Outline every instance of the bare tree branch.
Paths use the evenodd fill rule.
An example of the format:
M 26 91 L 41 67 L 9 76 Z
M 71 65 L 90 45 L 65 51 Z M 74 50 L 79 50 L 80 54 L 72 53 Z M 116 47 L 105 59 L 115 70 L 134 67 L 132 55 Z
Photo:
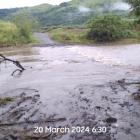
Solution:
M 19 61 L 16 61 L 8 58 L 1 54 L 0 55 L 0 63 L 8 61 L 13 63 L 14 65 L 18 67 L 18 69 L 14 70 L 12 74 L 11 75 L 13 76 L 15 72 L 19 71 L 19 74 L 21 74 L 25 69 L 20 63 Z

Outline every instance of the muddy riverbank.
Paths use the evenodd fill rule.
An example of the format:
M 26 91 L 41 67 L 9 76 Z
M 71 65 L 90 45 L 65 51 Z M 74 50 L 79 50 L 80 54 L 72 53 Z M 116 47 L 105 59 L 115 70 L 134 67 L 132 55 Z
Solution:
M 6 49 L 2 49 L 1 52 L 11 59 L 19 60 L 26 69 L 20 76 L 15 76 L 13 77 L 10 75 L 15 68 L 12 64 L 1 64 L 0 79 L 0 95 L 1 99 L 8 97 L 12 98 L 12 100 L 6 104 L 0 106 L 0 139 L 3 140 L 29 140 L 37 140 L 47 139 L 54 140 L 130 140 L 138 140 L 140 136 L 140 102 L 139 98 L 140 94 L 140 63 L 138 53 L 139 45 L 134 45 L 132 51 L 130 46 L 118 46 L 116 50 L 112 47 L 106 48 L 76 46 L 58 47 L 41 47 Z M 48 133 L 35 134 L 35 127 L 38 126 L 45 128 L 45 126 L 60 127 L 66 127 L 70 128 L 78 126 L 89 128 L 89 130 L 79 133 L 68 133 L 64 134 L 60 133 Z M 91 127 L 92 128 L 101 128 L 106 127 L 107 132 L 103 133 L 95 132 L 91 132 Z

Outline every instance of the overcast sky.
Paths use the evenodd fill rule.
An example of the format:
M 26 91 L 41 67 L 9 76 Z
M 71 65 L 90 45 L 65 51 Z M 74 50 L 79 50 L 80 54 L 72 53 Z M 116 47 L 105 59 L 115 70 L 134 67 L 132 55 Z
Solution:
M 59 4 L 63 2 L 69 1 L 71 0 L 0 0 L 0 9 L 5 8 L 10 8 L 19 7 L 32 6 L 41 4 L 46 3 L 52 4 L 55 5 Z

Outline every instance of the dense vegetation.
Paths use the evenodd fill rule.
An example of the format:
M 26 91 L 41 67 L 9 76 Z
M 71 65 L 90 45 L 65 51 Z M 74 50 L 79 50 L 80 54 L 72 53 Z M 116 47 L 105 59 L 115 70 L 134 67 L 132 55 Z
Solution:
M 6 18 L 9 17 L 10 14 L 15 13 L 20 9 L 17 8 L 14 8 L 10 9 L 0 9 L 0 18 L 1 20 Z
M 88 30 L 87 28 L 77 27 L 58 27 L 60 28 L 56 27 L 58 28 L 52 28 L 47 31 L 52 39 L 58 42 L 69 44 L 89 44 L 94 42 L 92 40 L 88 40 L 86 37 L 87 32 Z
M 135 27 L 139 29 L 140 29 L 140 0 L 129 0 L 127 1 L 131 4 L 132 8 L 132 12 L 136 15 L 137 19 L 135 21 Z
M 22 25 L 22 26 L 17 25 L 13 23 L 9 22 L 0 21 L 0 47 L 5 46 L 12 46 L 12 45 L 14 46 L 20 44 L 31 43 L 33 41 L 30 29 L 28 26 L 28 24 L 23 22 Z
M 113 4 L 119 0 L 73 0 L 69 2 L 71 3 L 71 4 L 76 6 L 79 5 L 80 7 L 80 5 L 90 8 L 98 8 L 96 7 L 105 8 L 107 6 L 109 6 Z
M 67 26 L 74 25 L 81 25 L 89 19 L 90 19 L 91 16 L 94 16 L 98 14 L 108 13 L 111 12 L 122 15 L 126 15 L 127 13 L 127 11 L 119 9 L 112 9 L 113 6 L 118 0 L 71 0 L 73 1 L 63 3 L 58 6 L 54 6 L 47 4 L 45 4 L 33 7 L 28 8 L 14 9 L 13 10 L 5 9 L 0 10 L 0 13 L 3 13 L 1 17 L 0 18 L 7 19 L 12 16 L 18 14 L 24 14 L 28 15 L 32 18 L 33 17 L 37 20 L 38 20 L 41 27 L 44 26 L 54 26 L 52 25 L 58 26 L 63 25 Z
M 140 0 L 128 0 L 128 1 L 131 5 L 133 9 L 133 12 L 136 14 L 134 15 L 140 16 Z
M 0 45 L 3 46 L 7 46 L 13 44 L 11 45 L 16 45 L 18 42 L 18 37 L 19 39 L 18 34 L 18 30 L 15 24 L 8 22 L 2 22 L 1 20 L 0 25 Z
M 95 41 L 102 42 L 114 41 L 120 39 L 129 38 L 134 36 L 134 35 L 131 30 L 132 29 L 132 25 L 126 20 L 125 20 L 118 16 L 114 15 L 106 15 L 104 16 L 98 17 L 95 19 L 91 20 L 88 24 L 88 25 L 90 29 L 89 33 L 88 34 L 88 38 L 90 39 L 94 39 Z
M 88 25 L 89 26 L 85 25 L 85 29 L 78 29 L 77 33 L 73 27 L 73 29 L 65 28 L 60 28 L 52 30 L 49 32 L 52 38 L 57 41 L 65 43 L 74 43 L 79 44 L 77 43 L 86 44 L 95 42 L 109 42 L 121 40 L 123 44 L 124 43 L 134 43 L 139 42 L 139 36 L 140 32 L 138 31 L 136 27 L 140 22 L 135 16 L 129 17 L 129 15 L 125 16 L 119 15 L 117 11 L 117 13 L 110 11 L 109 10 L 111 6 L 115 1 L 116 0 L 103 0 L 99 1 L 93 0 L 95 1 L 89 0 L 72 0 L 70 3 L 75 6 L 77 5 L 81 5 L 92 8 L 98 7 L 103 8 L 104 6 L 104 13 L 108 13 L 106 14 L 100 13 L 99 10 L 97 16 L 96 17 L 95 13 L 90 15 L 90 19 L 92 16 L 92 19 L 88 20 Z M 133 5 L 132 6 L 134 12 L 136 16 L 139 16 L 139 12 L 140 10 L 137 6 L 137 2 L 139 6 L 140 1 L 138 0 L 135 2 L 133 0 L 129 0 L 129 3 Z M 91 10 L 89 9 L 82 9 L 85 10 Z M 86 32 L 87 34 L 87 40 L 86 37 Z M 63 4 L 66 6 L 66 3 Z M 105 2 L 107 3 L 103 3 L 103 1 Z M 86 7 L 81 7 L 84 8 Z
M 73 0 L 69 2 L 60 3 L 62 4 L 55 6 L 47 4 L 43 4 L 38 6 L 32 7 L 9 9 L 0 9 L 0 19 L 3 19 L 5 22 L 1 22 L 0 28 L 4 26 L 1 30 L 1 40 L 0 44 L 10 45 L 9 44 L 15 45 L 21 43 L 28 43 L 32 42 L 31 29 L 35 28 L 39 26 L 42 28 L 50 28 L 54 26 L 58 28 L 52 29 L 49 32 L 50 36 L 55 40 L 60 42 L 67 43 L 86 44 L 96 42 L 94 41 L 101 42 L 105 42 L 128 38 L 137 38 L 139 33 L 134 25 L 140 25 L 140 20 L 136 20 L 136 22 L 132 22 L 140 15 L 139 10 L 140 12 L 139 6 L 140 0 L 124 0 L 129 2 L 132 6 L 134 15 L 132 18 L 129 18 L 129 10 L 124 10 L 116 8 L 115 4 L 124 1 L 122 0 Z M 88 26 L 85 24 L 88 20 Z M 7 23 L 6 21 L 11 21 Z

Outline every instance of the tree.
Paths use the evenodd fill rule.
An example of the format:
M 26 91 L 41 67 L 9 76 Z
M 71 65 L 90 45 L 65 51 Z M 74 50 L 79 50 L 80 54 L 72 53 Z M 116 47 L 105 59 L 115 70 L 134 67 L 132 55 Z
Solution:
M 16 45 L 18 42 L 18 37 L 19 39 L 18 33 L 18 29 L 16 25 L 12 23 L 8 22 L 0 21 L 0 46 L 5 46 Z
M 88 26 L 90 29 L 90 31 L 88 33 L 88 37 L 89 39 L 93 39 L 98 42 L 103 42 L 114 41 L 116 40 L 130 37 L 132 34 L 130 30 L 129 31 L 130 27 L 130 24 L 125 20 L 118 16 L 114 15 L 104 15 L 106 16 L 101 16 L 93 19 L 88 22 Z
M 136 16 L 140 16 L 140 0 L 128 0 L 128 1 L 131 5 L 134 13 L 135 13 Z
M 19 35 L 21 38 L 20 42 L 21 41 L 23 43 L 29 43 L 33 42 L 33 39 L 32 34 L 33 30 L 37 29 L 38 27 L 38 23 L 33 17 L 29 17 L 31 16 L 23 13 L 18 13 L 14 15 L 13 14 L 10 20 L 16 25 L 19 30 Z
M 138 18 L 139 19 L 135 20 L 134 24 L 135 28 L 140 29 L 140 0 L 127 0 L 128 2 L 132 7 L 132 11 Z

